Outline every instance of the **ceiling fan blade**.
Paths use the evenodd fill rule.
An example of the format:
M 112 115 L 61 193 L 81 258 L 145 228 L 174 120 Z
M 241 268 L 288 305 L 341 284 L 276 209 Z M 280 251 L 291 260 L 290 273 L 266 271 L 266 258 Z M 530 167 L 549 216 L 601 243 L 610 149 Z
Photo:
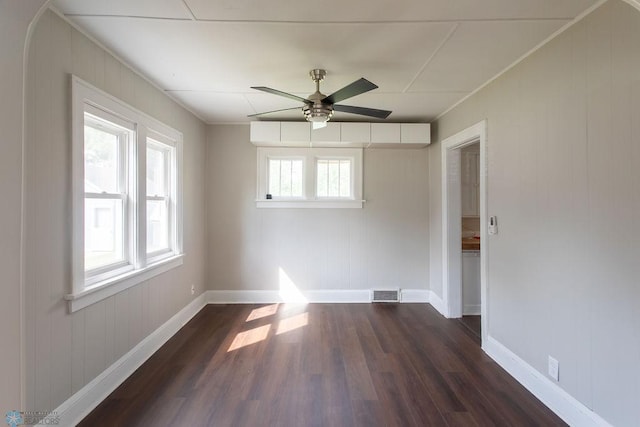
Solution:
M 368 108 L 353 106 L 334 104 L 333 107 L 335 111 L 350 113 L 373 117 L 381 119 L 386 119 L 392 112 L 392 111 L 376 109 Z
M 341 101 L 369 91 L 378 88 L 378 86 L 371 82 L 361 77 L 360 79 L 348 85 L 328 96 L 322 99 L 322 103 L 329 104 L 333 104 Z
M 253 89 L 259 90 L 268 93 L 285 97 L 302 102 L 306 104 L 312 103 L 312 102 L 304 98 L 291 94 L 281 91 L 267 87 L 250 87 Z
M 293 108 L 288 108 L 270 111 L 258 113 L 246 116 L 249 117 L 253 117 L 260 116 L 266 114 L 274 113 L 279 112 L 293 110 L 301 110 L 302 107 L 291 107 Z

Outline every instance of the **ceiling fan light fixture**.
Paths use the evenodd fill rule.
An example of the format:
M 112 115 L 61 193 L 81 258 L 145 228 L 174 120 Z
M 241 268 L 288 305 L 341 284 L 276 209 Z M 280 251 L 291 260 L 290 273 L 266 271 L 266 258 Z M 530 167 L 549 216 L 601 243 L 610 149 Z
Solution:
M 327 105 L 319 104 L 314 104 L 310 105 L 305 105 L 303 108 L 303 112 L 306 120 L 313 123 L 326 122 L 330 120 L 333 114 L 333 109 Z

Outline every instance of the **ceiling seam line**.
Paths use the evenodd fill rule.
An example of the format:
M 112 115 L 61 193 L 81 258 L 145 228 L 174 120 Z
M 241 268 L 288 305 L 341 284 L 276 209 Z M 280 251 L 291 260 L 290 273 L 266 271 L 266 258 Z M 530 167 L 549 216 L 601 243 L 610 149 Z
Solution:
M 204 123 L 208 124 L 207 120 L 176 97 L 172 96 L 163 88 L 157 83 L 130 64 L 123 59 L 117 54 L 82 28 L 79 24 L 75 23 L 56 8 L 53 5 L 49 4 L 48 8 L 70 26 L 88 39 L 114 58 L 120 64 L 147 82 L 169 99 L 171 100 L 198 119 Z
M 428 65 L 429 65 L 444 46 L 451 38 L 460 26 L 459 22 L 452 27 L 448 33 L 428 58 L 413 78 L 401 92 L 406 94 L 409 89 L 416 81 L 424 71 Z
M 495 23 L 518 22 L 572 21 L 574 19 L 570 17 L 525 18 L 496 18 L 474 19 L 452 19 L 430 20 L 392 20 L 370 21 L 322 21 L 268 20 L 239 20 L 207 19 L 197 18 L 191 13 L 194 19 L 184 18 L 132 15 L 79 14 L 69 13 L 65 13 L 65 17 L 78 18 L 132 19 L 168 21 L 209 23 L 232 24 L 278 24 L 301 25 L 376 25 L 385 24 L 389 25 L 394 24 L 427 24 L 450 23 Z
M 584 19 L 589 15 L 608 1 L 609 0 L 599 0 L 594 4 L 588 8 L 572 20 L 553 33 L 544 40 L 539 43 L 507 67 L 481 85 L 480 86 L 458 101 L 437 116 L 434 121 L 437 121 L 480 91 L 515 67 L 530 56 L 557 37 Z
M 187 3 L 186 0 L 182 0 L 182 3 L 190 15 L 193 21 L 198 21 L 198 20 L 190 7 Z

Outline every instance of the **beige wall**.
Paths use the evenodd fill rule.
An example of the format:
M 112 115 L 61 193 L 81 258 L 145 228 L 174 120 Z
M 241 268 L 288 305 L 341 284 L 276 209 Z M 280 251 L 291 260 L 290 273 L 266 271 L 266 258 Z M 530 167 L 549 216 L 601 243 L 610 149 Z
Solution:
M 548 354 L 560 361 L 560 386 L 615 426 L 636 426 L 640 417 L 640 281 L 640 227 L 640 59 L 640 12 L 621 1 L 612 0 L 438 121 L 439 141 L 486 118 L 488 122 L 488 211 L 499 218 L 499 234 L 489 238 L 489 334 L 541 372 L 546 374 Z M 440 143 L 430 147 L 431 259 L 432 290 L 441 295 L 441 267 L 440 168 Z
M 206 126 L 151 85 L 94 44 L 52 12 L 47 11 L 39 21 L 31 43 L 27 81 L 27 129 L 25 165 L 25 217 L 26 373 L 27 410 L 47 411 L 55 408 L 181 309 L 193 298 L 190 293 L 191 283 L 197 287 L 196 296 L 204 290 L 204 254 L 207 246 L 204 237 L 204 179 Z M 184 246 L 186 254 L 184 265 L 70 315 L 62 297 L 71 291 L 71 250 L 70 77 L 72 73 L 184 133 Z
M 278 272 L 281 267 L 301 290 L 344 290 L 389 287 L 428 289 L 428 171 L 426 150 L 364 150 L 364 197 L 367 201 L 363 209 L 259 209 L 255 208 L 256 188 L 256 148 L 249 141 L 249 126 L 243 125 L 209 126 L 207 153 L 207 173 L 208 279 L 212 290 L 275 290 L 279 288 Z
M 21 246 L 22 212 L 22 188 L 23 92 L 23 61 L 24 46 L 28 39 L 28 26 L 45 0 L 26 0 L 18 2 L 6 0 L 0 0 L 0 127 L 2 133 L 0 146 L 2 150 L 0 157 L 0 193 L 3 203 L 0 213 L 0 268 L 2 274 L 0 284 L 3 294 L 0 310 L 0 336 L 2 344 L 0 357 L 0 415 L 12 409 L 21 407 L 23 392 L 21 377 L 24 367 L 21 362 L 22 297 L 21 280 L 21 270 L 22 250 Z

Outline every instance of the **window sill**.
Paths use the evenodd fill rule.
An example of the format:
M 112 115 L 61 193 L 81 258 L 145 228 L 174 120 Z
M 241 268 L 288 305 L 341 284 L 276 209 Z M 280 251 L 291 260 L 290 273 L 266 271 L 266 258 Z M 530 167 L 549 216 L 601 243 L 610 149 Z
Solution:
M 259 208 L 333 208 L 331 209 L 340 208 L 356 208 L 360 209 L 366 201 L 364 200 L 294 200 L 296 201 L 288 200 L 256 200 L 256 207 Z
M 69 310 L 70 314 L 95 303 L 114 295 L 138 284 L 170 270 L 183 264 L 184 253 L 161 260 L 142 269 L 132 271 L 96 284 L 78 293 L 65 295 L 64 299 L 68 301 Z

